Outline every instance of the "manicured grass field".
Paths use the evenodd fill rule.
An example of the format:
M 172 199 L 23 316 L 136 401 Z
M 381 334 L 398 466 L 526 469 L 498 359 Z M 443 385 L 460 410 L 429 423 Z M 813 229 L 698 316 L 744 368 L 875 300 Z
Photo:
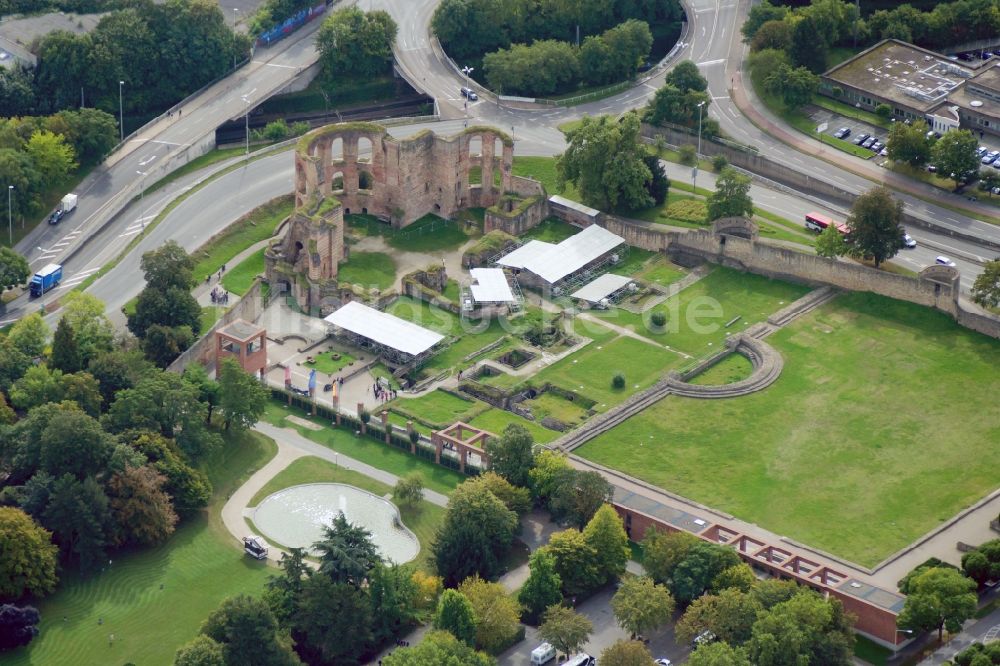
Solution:
M 970 505 L 1000 484 L 1000 413 L 995 404 L 1000 385 L 1000 342 L 958 327 L 946 314 L 869 294 L 845 294 L 767 338 L 784 355 L 784 370 L 777 382 L 764 391 L 736 399 L 704 400 L 669 397 L 575 452 L 784 535 L 867 566 L 873 565 Z
M 193 277 L 196 283 L 202 283 L 208 275 L 217 274 L 221 266 L 249 247 L 274 235 L 277 225 L 293 211 L 294 203 L 292 195 L 281 197 L 252 211 L 246 218 L 228 227 L 191 254 L 196 263 L 193 273 Z M 227 269 L 234 268 L 227 265 Z
M 340 280 L 367 288 L 374 287 L 384 291 L 394 284 L 396 275 L 396 267 L 395 262 L 389 254 L 376 252 L 352 252 L 348 261 L 340 264 L 338 276 Z
M 530 229 L 521 236 L 522 239 L 527 240 L 533 239 L 556 244 L 578 233 L 580 229 L 556 218 L 551 217 L 544 220 L 534 227 Z
M 314 362 L 304 362 L 303 365 L 311 369 L 315 368 L 318 373 L 329 374 L 334 374 L 356 360 L 353 356 L 345 352 L 324 351 L 314 355 Z M 339 358 L 335 360 L 333 357 L 334 352 L 338 354 Z
M 346 428 L 325 427 L 318 431 L 299 426 L 285 420 L 286 415 L 306 416 L 306 411 L 270 400 L 263 419 L 275 426 L 292 428 L 304 437 L 346 455 L 398 476 L 403 476 L 417 470 L 423 475 L 425 487 L 447 495 L 466 478 L 453 470 L 440 466 L 402 450 L 367 437 L 358 436 Z
M 472 419 L 469 424 L 500 435 L 508 424 L 515 423 L 524 427 L 532 434 L 535 442 L 542 443 L 550 442 L 560 436 L 559 432 L 544 427 L 539 424 L 502 409 L 491 408 Z
M 525 405 L 531 409 L 533 414 L 538 421 L 547 416 L 557 419 L 569 425 L 574 426 L 587 418 L 587 410 L 578 404 L 552 392 L 543 392 L 535 398 L 525 401 Z
M 722 385 L 740 381 L 749 377 L 752 371 L 752 366 L 749 360 L 741 354 L 733 353 L 722 360 L 688 381 L 693 384 L 706 385 Z
M 425 395 L 415 398 L 398 398 L 394 401 L 393 405 L 409 413 L 420 416 L 423 420 L 439 424 L 450 424 L 456 421 L 461 420 L 481 405 L 477 401 L 465 400 L 450 393 L 437 389 Z
M 387 241 L 390 246 L 400 250 L 416 252 L 426 252 L 438 250 L 455 250 L 470 238 L 463 230 L 463 224 L 457 221 L 445 219 L 433 214 L 428 214 L 402 229 L 387 236 Z
M 513 159 L 512 175 L 532 178 L 541 182 L 549 196 L 557 194 L 574 201 L 580 201 L 580 196 L 573 184 L 567 183 L 563 192 L 558 192 L 557 183 L 556 162 L 555 158 L 549 157 L 518 156 Z
M 669 262 L 664 258 L 660 257 L 646 265 L 644 269 L 635 276 L 645 282 L 654 283 L 661 286 L 666 286 L 680 280 L 687 275 L 687 272 L 679 266 Z
M 391 487 L 355 471 L 339 466 L 317 457 L 307 456 L 296 460 L 270 480 L 250 501 L 250 506 L 255 506 L 270 494 L 291 486 L 309 483 L 342 483 L 357 487 L 384 498 L 392 493 Z M 415 562 L 419 568 L 433 572 L 433 561 L 430 546 L 444 517 L 445 510 L 423 499 L 416 507 L 399 506 L 403 523 L 416 535 L 420 544 L 420 550 Z
M 205 467 L 215 489 L 210 508 L 186 520 L 164 545 L 132 553 L 115 555 L 112 564 L 104 571 L 86 578 L 64 574 L 55 595 L 37 604 L 42 617 L 39 635 L 28 648 L 5 654 L 2 662 L 10 666 L 53 664 L 144 664 L 160 666 L 172 665 L 175 651 L 196 635 L 203 620 L 227 597 L 243 593 L 259 595 L 268 576 L 277 571 L 245 556 L 235 540 L 221 524 L 220 510 L 229 495 L 253 472 L 273 456 L 277 449 L 272 441 L 255 433 L 228 436 L 227 446 Z M 109 646 L 109 635 L 115 635 L 114 644 Z
M 642 335 L 694 356 L 699 356 L 717 350 L 728 335 L 745 329 L 753 323 L 765 320 L 770 315 L 808 292 L 808 287 L 770 279 L 717 266 L 709 274 L 661 304 L 639 315 L 618 308 L 595 315 L 617 325 L 629 327 Z M 651 318 L 654 312 L 664 312 L 668 319 L 663 329 L 653 327 Z M 727 329 L 724 325 L 738 316 L 742 318 Z
M 237 295 L 242 296 L 249 290 L 257 276 L 263 274 L 265 269 L 264 252 L 262 248 L 260 251 L 246 258 L 234 267 L 227 267 L 227 272 L 223 274 L 222 283 L 225 289 Z
M 596 342 L 548 367 L 532 377 L 532 381 L 539 386 L 548 382 L 596 401 L 595 410 L 602 411 L 622 401 L 635 392 L 646 388 L 654 383 L 668 370 L 684 362 L 684 358 L 672 352 L 632 338 L 623 336 L 606 343 Z M 626 386 L 622 389 L 614 389 L 610 383 L 617 372 L 623 373 L 626 379 Z

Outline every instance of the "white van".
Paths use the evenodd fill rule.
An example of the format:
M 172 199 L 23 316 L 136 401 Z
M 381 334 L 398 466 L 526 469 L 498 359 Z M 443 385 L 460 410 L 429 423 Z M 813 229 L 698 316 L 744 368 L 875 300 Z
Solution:
M 531 664 L 537 666 L 548 663 L 548 662 L 556 658 L 556 650 L 550 643 L 542 643 L 531 652 Z
M 563 666 L 589 666 L 595 662 L 594 658 L 584 652 L 570 657 L 565 663 L 564 661 Z

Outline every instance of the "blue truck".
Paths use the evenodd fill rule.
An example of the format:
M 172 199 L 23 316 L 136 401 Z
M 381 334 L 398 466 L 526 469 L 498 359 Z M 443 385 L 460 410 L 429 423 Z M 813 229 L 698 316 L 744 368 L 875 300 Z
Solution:
M 57 286 L 62 279 L 63 271 L 62 265 L 56 264 L 48 264 L 39 271 L 35 273 L 30 282 L 30 293 L 31 297 L 38 297 Z

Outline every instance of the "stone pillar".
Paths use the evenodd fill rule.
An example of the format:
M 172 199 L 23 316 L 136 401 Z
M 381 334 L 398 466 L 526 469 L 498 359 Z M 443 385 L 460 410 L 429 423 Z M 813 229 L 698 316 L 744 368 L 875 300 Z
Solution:
M 381 420 L 385 435 L 385 443 L 389 445 L 391 438 L 391 429 L 392 427 L 389 423 L 389 412 L 385 409 L 381 414 Z
M 465 467 L 467 459 L 467 449 L 463 446 L 459 449 L 460 457 L 460 473 L 465 474 Z
M 435 448 L 435 463 L 439 465 L 441 461 L 442 441 L 440 436 L 435 433 L 432 436 L 432 442 Z
M 500 168 L 501 168 L 501 188 L 503 192 L 511 191 L 512 187 L 512 173 L 513 145 L 504 144 Z
M 408 420 L 406 423 L 406 427 L 407 431 L 409 437 L 414 430 L 414 425 L 412 420 Z M 411 454 L 416 454 L 416 444 L 414 444 L 412 438 L 410 441 Z
M 357 402 L 357 413 L 359 420 L 360 424 L 360 428 L 361 434 L 366 434 L 366 425 L 363 420 L 361 420 L 362 413 L 364 412 L 364 402 Z

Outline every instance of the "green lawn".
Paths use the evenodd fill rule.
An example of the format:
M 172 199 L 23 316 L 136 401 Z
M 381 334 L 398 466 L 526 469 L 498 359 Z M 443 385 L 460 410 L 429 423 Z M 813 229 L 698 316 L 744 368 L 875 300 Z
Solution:
M 749 360 L 741 354 L 733 353 L 688 381 L 693 384 L 706 385 L 722 385 L 736 382 L 748 378 L 752 371 L 752 366 Z
M 133 553 L 115 555 L 109 569 L 86 578 L 64 573 L 56 594 L 36 604 L 42 615 L 39 635 L 28 648 L 5 654 L 2 663 L 12 666 L 35 664 L 137 664 L 165 666 L 172 663 L 176 650 L 196 635 L 203 620 L 224 598 L 242 593 L 259 595 L 268 576 L 277 571 L 245 556 L 235 539 L 223 528 L 219 514 L 229 494 L 276 453 L 274 442 L 254 433 L 229 436 L 226 448 L 206 467 L 215 490 L 210 508 L 186 520 L 165 544 Z M 114 646 L 109 646 L 109 634 L 115 634 Z
M 530 229 L 521 236 L 522 239 L 527 240 L 533 239 L 556 244 L 574 235 L 580 231 L 580 228 L 571 225 L 557 218 L 549 217 L 544 220 L 534 227 Z
M 261 250 L 246 258 L 234 267 L 227 267 L 227 272 L 223 274 L 222 283 L 224 288 L 239 296 L 245 295 L 252 285 L 257 276 L 262 275 L 265 269 L 264 252 L 262 248 Z
M 808 287 L 770 279 L 717 266 L 706 276 L 659 305 L 639 315 L 622 309 L 615 309 L 594 314 L 616 325 L 628 327 L 645 336 L 691 355 L 698 356 L 718 350 L 729 333 L 739 332 L 756 322 L 762 321 L 775 312 L 808 292 Z M 664 312 L 668 321 L 661 330 L 651 324 L 653 312 Z M 742 318 L 727 329 L 724 325 L 738 316 Z
M 527 429 L 532 435 L 536 443 L 547 443 L 559 437 L 561 433 L 544 427 L 535 421 L 531 421 L 505 410 L 492 408 L 471 419 L 470 425 L 484 429 L 499 435 L 511 423 L 519 424 Z
M 602 411 L 622 401 L 635 392 L 646 388 L 654 383 L 668 370 L 681 364 L 685 359 L 675 353 L 629 337 L 620 337 L 609 342 L 596 342 L 548 367 L 532 377 L 533 384 L 540 385 L 549 382 L 597 402 L 595 409 Z M 611 385 L 613 377 L 618 372 L 624 373 L 627 387 L 615 390 Z
M 414 398 L 397 397 L 392 406 L 403 412 L 418 416 L 424 421 L 434 424 L 446 425 L 462 419 L 482 405 L 477 401 L 464 399 L 440 389 L 436 389 L 422 396 Z
M 553 392 L 543 392 L 535 398 L 525 401 L 524 405 L 532 410 L 532 413 L 538 421 L 547 416 L 558 420 L 568 425 L 575 426 L 586 419 L 588 410 L 576 402 L 567 399 Z
M 293 212 L 294 200 L 292 194 L 278 198 L 256 209 L 239 221 L 231 225 L 208 241 L 191 254 L 196 263 L 192 276 L 196 282 L 204 282 L 207 275 L 217 274 L 220 268 L 238 254 L 256 243 L 273 236 L 278 224 Z
M 666 286 L 678 281 L 687 275 L 687 271 L 677 265 L 670 262 L 664 258 L 660 257 L 646 265 L 643 270 L 635 276 L 639 279 L 649 283 L 655 283 L 661 286 Z
M 326 351 L 313 354 L 314 362 L 306 362 L 302 364 L 308 367 L 316 369 L 318 373 L 328 374 L 333 374 L 352 363 L 356 360 L 353 356 L 345 352 L 339 351 Z M 339 358 L 334 359 L 333 354 L 337 354 Z
M 368 288 L 374 287 L 383 290 L 390 288 L 395 283 L 396 273 L 396 264 L 392 257 L 388 254 L 376 252 L 351 252 L 348 261 L 341 263 L 338 272 L 338 277 L 342 281 Z
M 286 421 L 285 417 L 292 414 L 305 417 L 305 411 L 270 400 L 263 419 L 275 426 L 292 428 L 306 438 L 365 463 L 399 476 L 403 476 L 414 471 L 419 471 L 424 477 L 425 487 L 444 494 L 449 493 L 466 478 L 452 470 L 411 454 L 393 446 L 378 442 L 369 437 L 358 436 L 346 428 L 325 427 L 317 431 Z
M 391 487 L 355 471 L 339 466 L 317 457 L 307 456 L 296 460 L 270 480 L 250 501 L 250 506 L 255 506 L 270 494 L 291 486 L 309 483 L 342 483 L 357 487 L 382 497 L 392 494 Z M 423 499 L 416 507 L 399 506 L 403 523 L 416 535 L 421 547 L 415 563 L 419 568 L 433 572 L 433 556 L 429 548 L 439 527 L 443 521 L 445 510 Z
M 870 567 L 981 498 L 1000 484 L 1000 413 L 995 402 L 1000 386 L 1000 342 L 961 328 L 946 315 L 926 308 L 863 293 L 846 294 L 795 321 L 767 339 L 784 357 L 783 375 L 767 390 L 735 399 L 703 400 L 670 397 L 578 449 L 577 453 L 786 536 Z
M 580 196 L 577 190 L 571 183 L 567 183 L 563 192 L 558 192 L 555 159 L 550 157 L 516 156 L 513 161 L 512 170 L 512 175 L 532 178 L 539 181 L 550 196 L 557 194 L 574 201 L 580 201 Z
M 200 320 L 201 326 L 200 331 L 203 334 L 210 330 L 226 310 L 223 306 L 210 305 L 208 306 L 202 306 Z
M 464 224 L 457 221 L 445 219 L 433 214 L 428 214 L 404 228 L 389 235 L 387 241 L 390 246 L 400 250 L 416 252 L 426 252 L 438 250 L 455 250 L 470 238 L 464 231 Z

